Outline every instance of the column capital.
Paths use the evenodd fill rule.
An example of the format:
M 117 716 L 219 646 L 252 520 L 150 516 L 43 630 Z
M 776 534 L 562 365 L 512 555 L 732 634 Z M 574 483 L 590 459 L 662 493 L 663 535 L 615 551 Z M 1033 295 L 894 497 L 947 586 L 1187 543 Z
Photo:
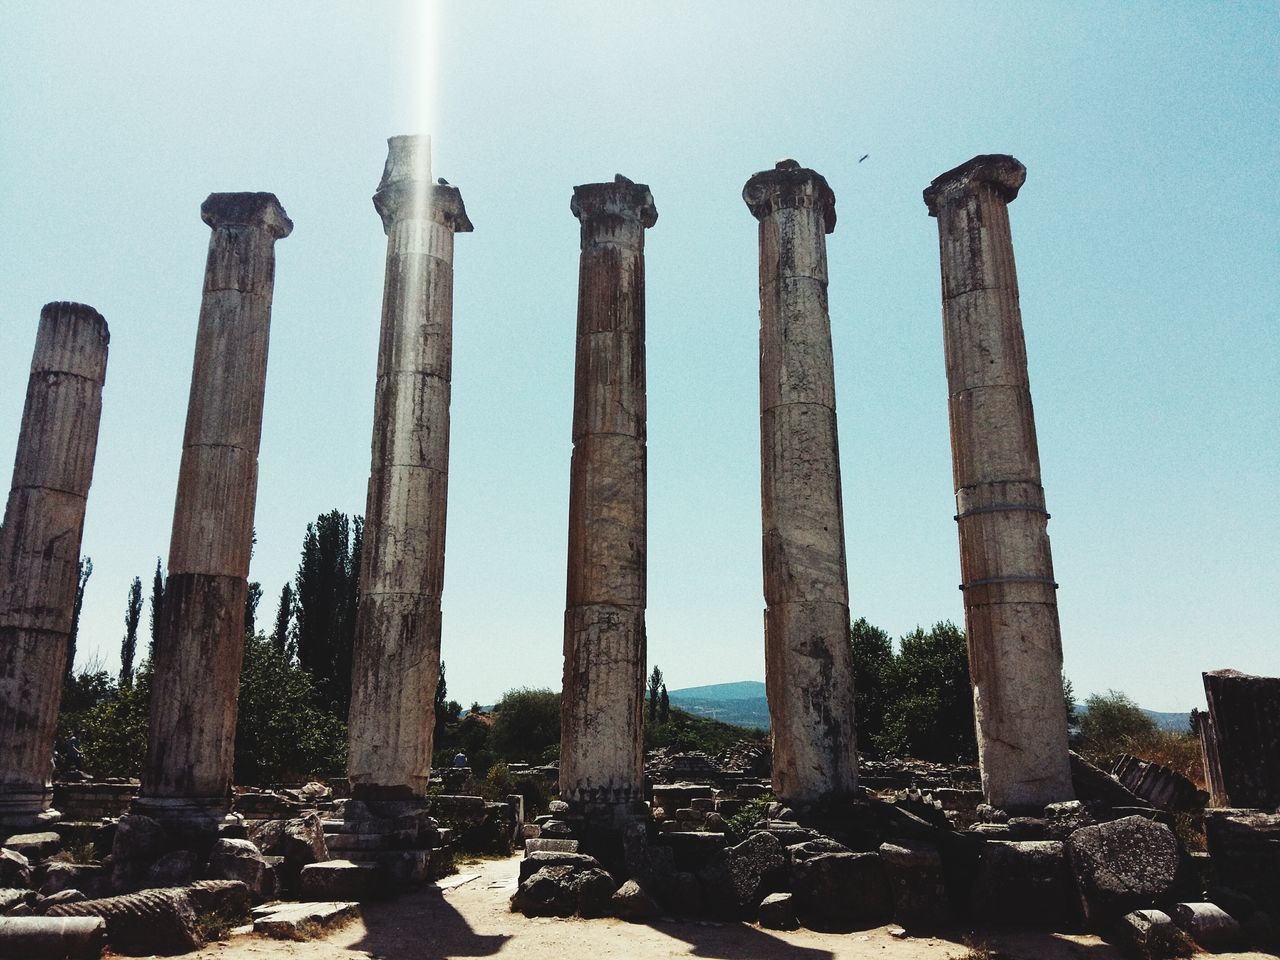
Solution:
M 406 179 L 382 184 L 373 197 L 373 203 L 383 223 L 384 231 L 389 232 L 394 224 L 409 219 L 430 219 L 441 223 L 455 232 L 471 232 L 475 229 L 468 217 L 459 189 L 448 184 L 430 184 L 422 180 Z
M 836 223 L 835 199 L 834 193 L 823 176 L 791 159 L 777 161 L 774 169 L 756 173 L 745 184 L 742 195 L 752 214 L 760 221 L 784 208 L 816 208 L 823 213 L 824 233 L 832 233 Z
M 643 228 L 652 227 L 656 222 L 658 214 L 648 185 L 637 183 L 619 174 L 610 182 L 583 184 L 574 187 L 570 205 L 571 212 L 583 225 L 584 231 L 589 226 L 599 222 L 619 219 L 639 222 Z
M 236 192 L 232 193 L 211 193 L 201 206 L 201 217 L 206 224 L 215 229 L 221 226 L 244 226 L 264 228 L 276 239 L 287 237 L 292 232 L 293 224 L 275 195 L 268 192 Z
M 931 216 L 937 217 L 941 208 L 957 199 L 971 194 L 981 184 L 990 184 L 1007 203 L 1015 199 L 1026 178 L 1026 167 L 1012 156 L 999 154 L 976 156 L 968 161 L 936 177 L 922 194 Z

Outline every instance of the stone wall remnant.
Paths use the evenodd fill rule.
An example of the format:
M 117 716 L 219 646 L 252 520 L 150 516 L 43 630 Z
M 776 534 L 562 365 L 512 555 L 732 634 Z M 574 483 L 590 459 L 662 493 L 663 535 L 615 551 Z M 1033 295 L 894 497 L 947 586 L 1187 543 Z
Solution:
M 644 233 L 658 217 L 649 188 L 619 175 L 613 181 L 575 186 L 570 209 L 581 225 L 570 496 L 559 783 L 562 799 L 576 803 L 626 804 L 643 800 L 643 697 L 646 663 L 646 427 Z
M 1212 806 L 1274 810 L 1280 805 L 1280 678 L 1252 676 L 1235 670 L 1225 669 L 1202 673 L 1208 709 L 1208 724 L 1198 721 L 1203 746 L 1207 735 L 1212 741 L 1204 752 L 1207 779 L 1210 785 Z
M 1053 571 L 1011 237 L 1007 207 L 1025 182 L 1026 168 L 1010 155 L 981 155 L 937 177 L 924 192 L 925 201 L 939 228 L 945 349 L 955 489 L 966 624 L 983 788 L 989 804 L 1006 809 L 1033 810 L 1073 797 L 1061 679 L 1062 650 Z
M 858 784 L 845 544 L 832 349 L 827 297 L 828 277 L 825 237 L 836 225 L 834 194 L 823 177 L 791 159 L 750 177 L 742 196 L 759 223 L 761 460 L 766 679 L 773 748 L 772 780 L 777 797 L 787 804 L 804 804 L 852 793 Z
M 108 324 L 94 308 L 78 303 L 47 303 L 41 311 L 15 459 L 12 483 L 0 536 L 0 825 L 22 827 L 38 819 L 58 816 L 50 808 L 53 747 L 63 682 L 69 667 L 69 646 L 86 503 L 94 466 L 109 343 Z
M 251 552 L 275 267 L 275 241 L 290 235 L 293 225 L 273 193 L 212 193 L 201 206 L 202 219 L 211 229 L 175 508 L 153 684 L 148 750 L 135 811 L 163 820 L 198 821 L 218 817 L 230 811 L 238 690 L 244 643 L 244 609 Z
M 444 578 L 451 380 L 454 233 L 473 230 L 458 188 L 430 182 L 430 138 L 423 136 L 390 137 L 385 168 L 373 202 L 383 222 L 387 245 L 370 473 L 363 543 L 349 722 L 348 772 L 355 796 L 421 797 L 427 792 L 434 728 L 434 700 L 440 667 L 441 601 Z

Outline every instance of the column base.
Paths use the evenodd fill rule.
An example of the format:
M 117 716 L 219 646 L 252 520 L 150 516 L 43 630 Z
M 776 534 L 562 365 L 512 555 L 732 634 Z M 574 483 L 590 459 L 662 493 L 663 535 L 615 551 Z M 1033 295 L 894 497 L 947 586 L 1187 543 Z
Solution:
M 171 833 L 185 835 L 216 834 L 226 834 L 243 824 L 243 817 L 231 811 L 231 801 L 225 797 L 198 798 L 184 797 L 159 797 L 137 796 L 130 807 L 131 814 L 149 817 L 166 826 Z

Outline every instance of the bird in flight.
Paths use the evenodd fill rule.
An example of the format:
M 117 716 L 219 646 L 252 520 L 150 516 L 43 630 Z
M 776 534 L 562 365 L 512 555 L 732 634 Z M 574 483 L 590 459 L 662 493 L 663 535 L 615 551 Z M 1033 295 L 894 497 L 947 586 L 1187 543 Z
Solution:
M 858 163 L 860 163 L 867 159 L 869 157 L 869 153 L 863 155 L 859 158 Z

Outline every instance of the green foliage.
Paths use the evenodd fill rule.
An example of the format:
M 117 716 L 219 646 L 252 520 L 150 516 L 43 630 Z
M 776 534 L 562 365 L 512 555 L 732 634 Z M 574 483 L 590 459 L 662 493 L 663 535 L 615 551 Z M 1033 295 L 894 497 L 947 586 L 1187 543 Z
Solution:
M 737 836 L 745 836 L 750 829 L 759 821 L 767 817 L 769 808 L 777 799 L 770 793 L 765 793 L 759 797 L 746 802 L 739 812 L 728 818 L 726 822 L 730 830 Z
M 1111 756 L 1128 751 L 1129 745 L 1138 740 L 1149 737 L 1156 732 L 1156 725 L 1131 698 L 1120 692 L 1111 690 L 1104 694 L 1092 694 L 1086 700 L 1087 711 L 1081 721 L 1081 749 L 1086 755 Z
M 359 600 L 358 582 L 363 530 L 361 517 L 349 518 L 338 510 L 320 516 L 307 528 L 296 578 L 296 624 L 298 656 L 301 664 L 311 675 L 321 702 L 345 722 L 350 702 L 353 646 L 356 616 Z
M 489 746 L 496 755 L 506 760 L 537 763 L 548 747 L 560 742 L 560 693 L 547 689 L 520 688 L 505 693 L 493 709 L 494 721 L 489 740 Z
M 1071 724 L 1076 718 L 1077 702 L 1075 697 L 1073 684 L 1063 672 L 1061 678 L 1063 690 L 1064 705 L 1068 724 Z
M 259 581 L 248 582 L 245 602 L 244 615 L 244 632 L 251 634 L 256 632 L 256 618 L 257 610 L 262 598 L 262 589 Z
M 285 583 L 280 594 L 274 626 L 270 638 L 278 653 L 292 659 L 295 654 L 292 627 L 295 603 L 295 595 L 291 584 Z
M 852 622 L 850 633 L 854 679 L 854 695 L 858 742 L 865 752 L 879 742 L 883 734 L 887 714 L 895 693 L 889 681 L 894 659 L 891 638 L 887 632 L 870 624 L 864 617 Z
M 68 656 L 66 666 L 65 677 L 70 678 L 74 673 L 74 667 L 79 625 L 83 604 L 85 589 L 93 571 L 93 564 L 90 557 L 82 557 L 79 562 L 79 570 L 77 584 L 74 596 L 71 625 L 68 637 Z
M 745 739 L 758 739 L 767 737 L 767 732 L 740 727 L 708 718 L 697 716 L 675 707 L 669 707 L 665 721 L 660 710 L 658 722 L 646 724 L 644 731 L 644 745 L 646 750 L 664 746 L 681 752 L 700 751 L 712 756 Z
M 135 577 L 131 585 L 127 602 L 125 624 L 126 628 L 121 647 L 120 685 L 126 687 L 131 686 L 133 681 L 138 628 L 143 604 L 141 579 Z
M 664 686 L 662 670 L 655 665 L 649 677 L 647 685 L 647 716 L 649 723 L 657 722 L 660 691 Z
M 277 650 L 271 640 L 261 633 L 245 637 L 244 663 L 242 667 L 235 749 L 235 782 L 262 785 L 283 781 L 342 774 L 346 760 L 346 725 L 330 711 L 317 706 L 316 692 L 310 675 Z
M 165 587 L 165 583 L 160 560 L 157 556 L 155 570 L 153 576 L 150 603 L 151 608 L 149 616 L 150 642 L 148 659 L 154 662 L 156 657 L 156 646 L 161 627 L 161 617 Z
M 105 671 L 86 672 L 76 675 L 67 688 L 75 694 L 64 699 L 59 717 L 57 741 L 61 747 L 73 733 L 79 737 L 85 770 L 96 777 L 136 777 L 140 775 L 147 748 L 151 679 L 149 662 L 144 662 L 130 687 L 118 687 Z
M 891 700 L 886 706 L 883 730 L 872 745 L 886 756 L 907 756 L 943 762 L 975 759 L 977 751 L 967 653 L 963 631 L 951 622 L 939 622 L 927 632 L 920 628 L 901 638 L 899 651 L 884 671 L 884 689 Z
M 670 718 L 670 702 L 666 684 L 662 682 L 659 692 L 658 717 L 658 722 L 664 724 L 668 722 Z

